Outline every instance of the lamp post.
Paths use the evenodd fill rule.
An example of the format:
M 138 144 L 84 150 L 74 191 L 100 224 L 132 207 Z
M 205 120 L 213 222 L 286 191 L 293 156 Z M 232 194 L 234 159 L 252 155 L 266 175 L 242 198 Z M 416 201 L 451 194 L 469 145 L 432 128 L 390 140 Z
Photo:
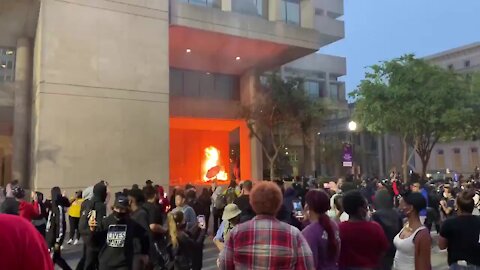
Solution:
M 353 134 L 357 129 L 357 123 L 354 121 L 350 121 L 348 124 L 348 129 L 350 133 L 350 142 L 352 150 L 352 173 L 354 181 L 356 179 L 355 170 L 355 150 L 353 138 Z

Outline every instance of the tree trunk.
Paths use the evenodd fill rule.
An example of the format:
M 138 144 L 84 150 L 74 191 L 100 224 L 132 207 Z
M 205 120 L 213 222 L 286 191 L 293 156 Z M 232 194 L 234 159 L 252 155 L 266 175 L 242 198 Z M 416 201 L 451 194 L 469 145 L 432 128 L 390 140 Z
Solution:
M 300 172 L 301 175 L 306 176 L 308 172 L 309 156 L 309 149 L 306 137 L 308 135 L 304 134 L 302 135 L 303 153 L 303 161 L 301 165 Z
M 422 164 L 422 173 L 421 175 L 424 180 L 426 179 L 426 174 L 427 168 L 429 161 L 430 157 L 430 153 L 425 153 L 425 155 L 420 157 Z
M 304 159 L 303 157 L 302 172 L 303 176 L 315 176 L 316 165 L 315 150 L 315 138 L 312 132 L 304 135 L 302 139 L 303 141 L 303 153 Z
M 408 146 L 406 136 L 403 136 L 402 139 L 403 152 L 402 161 L 402 173 L 403 181 L 405 184 L 408 180 Z
M 270 161 L 269 159 L 270 165 L 270 179 L 271 181 L 275 180 L 275 168 L 274 163 L 275 165 L 275 161 L 276 160 L 272 159 Z

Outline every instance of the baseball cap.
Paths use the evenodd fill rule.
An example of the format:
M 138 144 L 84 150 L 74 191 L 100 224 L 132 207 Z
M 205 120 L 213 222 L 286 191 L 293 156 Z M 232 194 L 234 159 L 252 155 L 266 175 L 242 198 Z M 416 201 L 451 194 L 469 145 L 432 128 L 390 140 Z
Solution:
M 129 206 L 129 201 L 127 197 L 123 195 L 120 195 L 115 198 L 114 207 L 116 208 L 123 209 L 127 209 Z

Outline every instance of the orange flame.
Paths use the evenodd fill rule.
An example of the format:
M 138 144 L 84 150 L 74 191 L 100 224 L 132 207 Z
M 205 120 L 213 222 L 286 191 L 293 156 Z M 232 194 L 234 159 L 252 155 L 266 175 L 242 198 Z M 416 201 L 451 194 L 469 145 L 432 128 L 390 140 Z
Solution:
M 207 182 L 211 180 L 215 177 L 209 178 L 207 176 L 207 172 L 211 169 L 215 167 L 220 165 L 220 151 L 216 148 L 212 146 L 208 146 L 210 147 L 205 148 L 204 153 L 205 151 L 205 161 L 203 167 L 203 175 L 204 175 L 203 179 L 206 183 Z M 228 180 L 228 175 L 225 171 L 223 167 L 221 167 L 220 171 L 216 176 L 217 180 L 226 181 Z

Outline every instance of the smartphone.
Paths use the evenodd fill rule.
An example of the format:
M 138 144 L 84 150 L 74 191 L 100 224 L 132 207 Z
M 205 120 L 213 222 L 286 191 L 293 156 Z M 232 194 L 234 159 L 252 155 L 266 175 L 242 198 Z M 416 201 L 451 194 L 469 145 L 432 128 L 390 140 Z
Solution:
M 293 210 L 295 217 L 303 217 L 304 215 L 303 211 L 303 207 L 300 200 L 293 200 L 292 205 L 293 203 Z
M 96 220 L 96 210 L 92 210 L 90 211 L 90 215 L 89 219 L 92 220 Z
M 205 216 L 203 215 L 199 215 L 198 217 L 197 215 L 197 220 L 199 224 L 199 227 L 203 229 L 204 228 L 206 227 L 206 223 Z

